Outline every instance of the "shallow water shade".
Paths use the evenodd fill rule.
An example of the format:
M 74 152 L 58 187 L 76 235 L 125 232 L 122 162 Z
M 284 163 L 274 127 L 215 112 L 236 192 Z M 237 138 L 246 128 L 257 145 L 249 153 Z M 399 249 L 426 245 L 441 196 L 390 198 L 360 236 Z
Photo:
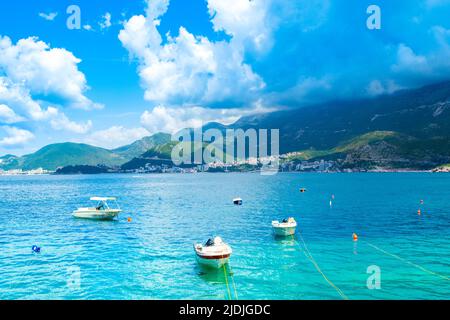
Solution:
M 213 271 L 202 268 L 196 262 L 192 244 L 218 234 L 234 249 L 230 264 L 234 277 L 227 276 L 230 287 L 234 279 L 239 299 L 341 299 L 340 295 L 324 279 L 304 254 L 298 233 L 295 239 L 277 239 L 272 236 L 271 221 L 291 216 L 297 220 L 298 227 L 311 253 L 325 275 L 351 299 L 449 299 L 450 282 L 375 250 L 369 243 L 440 274 L 450 276 L 450 174 L 414 173 L 318 174 L 281 173 L 274 176 L 263 176 L 254 173 L 218 174 L 212 174 L 56 176 L 0 176 L 0 272 L 0 299 L 228 299 L 224 270 Z M 85 206 L 91 196 L 116 196 L 124 211 L 116 222 L 73 219 L 71 212 L 79 206 Z M 377 265 L 381 270 L 381 290 L 368 290 L 366 283 L 368 278 L 367 267 Z M 232 199 L 238 196 L 243 199 L 243 206 L 234 206 Z M 41 246 L 41 254 L 32 254 L 32 245 Z M 356 232 L 360 240 L 354 242 L 351 235 Z M 299 193 L 299 187 L 307 187 L 307 192 Z

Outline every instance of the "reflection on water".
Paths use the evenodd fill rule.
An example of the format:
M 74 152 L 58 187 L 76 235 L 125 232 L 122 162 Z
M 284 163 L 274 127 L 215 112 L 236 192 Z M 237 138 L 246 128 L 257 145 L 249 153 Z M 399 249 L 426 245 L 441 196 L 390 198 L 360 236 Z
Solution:
M 296 241 L 294 237 L 292 236 L 287 237 L 285 236 L 274 235 L 274 241 L 278 244 L 282 246 L 289 247 L 295 246 L 296 245 Z
M 221 284 L 225 284 L 226 283 L 226 279 L 225 274 L 228 277 L 234 274 L 230 273 L 230 272 L 228 264 L 227 264 L 220 268 L 215 268 L 206 266 L 201 264 L 197 264 L 198 274 L 201 279 L 207 282 L 217 284 L 217 283 Z M 224 269 L 225 267 L 225 271 L 224 273 Z

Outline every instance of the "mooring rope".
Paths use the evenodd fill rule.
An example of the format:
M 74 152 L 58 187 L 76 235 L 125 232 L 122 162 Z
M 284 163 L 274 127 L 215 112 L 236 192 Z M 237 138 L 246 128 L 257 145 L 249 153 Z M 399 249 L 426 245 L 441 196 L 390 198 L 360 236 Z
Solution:
M 450 278 L 449 277 L 438 273 L 427 269 L 417 264 L 407 260 L 397 255 L 380 248 L 373 244 L 365 240 L 363 241 L 367 243 L 367 244 L 378 251 L 395 258 L 399 260 L 417 268 L 425 272 L 439 277 L 445 280 L 450 280 Z
M 300 231 L 298 233 L 303 244 L 304 248 L 304 252 L 305 256 L 309 259 L 316 269 L 322 276 L 328 284 L 336 290 L 341 297 L 341 298 L 345 300 L 349 300 L 349 298 L 343 293 L 341 289 L 336 286 L 323 272 L 316 261 L 313 257 L 306 244 Z M 292 236 L 294 240 L 295 242 L 294 236 Z M 299 243 L 298 245 L 301 247 Z
M 229 286 L 228 279 L 226 271 L 225 264 L 223 266 L 224 275 L 227 289 L 228 295 L 228 300 L 232 300 L 231 297 L 231 292 Z
M 232 283 L 234 290 L 236 300 L 239 300 L 236 287 L 234 279 L 233 272 L 231 268 L 231 266 L 232 265 L 228 264 L 230 277 L 231 277 Z

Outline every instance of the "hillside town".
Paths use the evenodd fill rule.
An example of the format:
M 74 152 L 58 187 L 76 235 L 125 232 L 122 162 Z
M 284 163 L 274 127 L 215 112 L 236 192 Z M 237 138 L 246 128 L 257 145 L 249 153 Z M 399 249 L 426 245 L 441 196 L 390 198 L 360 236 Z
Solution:
M 28 170 L 16 169 L 8 170 L 4 170 L 0 169 L 0 175 L 10 176 L 23 175 L 41 175 L 54 173 L 54 171 L 45 170 L 41 168 L 36 168 L 38 169 Z
M 137 174 L 156 173 L 187 173 L 210 172 L 243 172 L 260 171 L 262 166 L 261 162 L 254 158 L 243 161 L 236 161 L 232 163 L 225 163 L 218 161 L 208 164 L 196 165 L 189 167 L 182 167 L 165 164 L 155 164 L 150 162 L 141 167 L 125 170 L 119 167 L 90 166 L 82 165 L 76 166 L 61 167 L 54 171 L 46 170 L 41 168 L 30 170 L 15 169 L 11 170 L 0 170 L 0 175 L 6 175 L 10 176 L 17 175 L 34 175 L 57 174 L 78 174 L 101 173 L 133 173 Z M 277 170 L 283 172 L 332 172 L 341 171 L 336 168 L 335 161 L 302 161 L 300 162 L 286 161 L 282 159 Z

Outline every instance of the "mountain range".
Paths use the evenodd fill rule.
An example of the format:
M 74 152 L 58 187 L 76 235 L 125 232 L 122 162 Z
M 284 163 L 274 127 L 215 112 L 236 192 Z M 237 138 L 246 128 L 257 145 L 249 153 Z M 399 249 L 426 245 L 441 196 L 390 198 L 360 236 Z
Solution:
M 223 131 L 227 129 L 280 129 L 280 154 L 292 153 L 288 159 L 295 161 L 321 159 L 330 159 L 341 161 L 344 166 L 352 167 L 365 166 L 422 169 L 428 169 L 450 162 L 450 80 L 416 89 L 398 91 L 394 93 L 370 98 L 333 101 L 299 108 L 243 117 L 236 122 L 228 126 L 218 123 L 209 123 L 202 129 L 215 128 Z M 129 145 L 110 150 L 85 144 L 69 143 L 51 144 L 32 154 L 22 156 L 6 155 L 0 158 L 0 169 L 6 170 L 19 168 L 27 170 L 41 167 L 48 170 L 54 170 L 58 167 L 73 165 L 97 165 L 116 166 L 125 165 L 129 162 L 142 163 L 139 159 L 154 158 L 167 158 L 173 145 L 169 134 L 159 133 L 152 136 L 143 138 Z
M 450 81 L 422 87 L 418 89 L 397 91 L 393 94 L 380 96 L 373 98 L 336 101 L 285 111 L 280 111 L 266 114 L 244 117 L 228 127 L 235 128 L 280 128 L 281 153 L 300 150 L 313 149 L 319 150 L 332 148 L 346 141 L 367 133 L 377 131 L 392 131 L 422 140 L 445 138 L 450 137 Z
M 68 142 L 64 143 L 50 144 L 38 150 L 37 152 L 19 157 L 12 155 L 6 155 L 0 158 L 0 169 L 6 170 L 15 169 L 32 170 L 30 169 L 42 168 L 46 170 L 55 170 L 59 167 L 78 165 L 91 165 L 89 166 L 103 165 L 111 167 L 119 166 L 144 153 L 152 148 L 169 142 L 171 138 L 170 134 L 159 133 L 152 136 L 143 138 L 128 145 L 116 149 L 110 150 L 85 144 Z
M 217 126 L 222 130 L 229 128 L 235 129 L 240 128 L 245 130 L 250 128 L 280 129 L 280 153 L 296 152 L 291 160 L 308 160 L 327 159 L 340 160 L 344 167 L 428 169 L 450 162 L 450 80 L 416 89 L 398 91 L 392 94 L 379 96 L 372 98 L 334 101 L 295 109 L 244 117 L 229 126 Z

